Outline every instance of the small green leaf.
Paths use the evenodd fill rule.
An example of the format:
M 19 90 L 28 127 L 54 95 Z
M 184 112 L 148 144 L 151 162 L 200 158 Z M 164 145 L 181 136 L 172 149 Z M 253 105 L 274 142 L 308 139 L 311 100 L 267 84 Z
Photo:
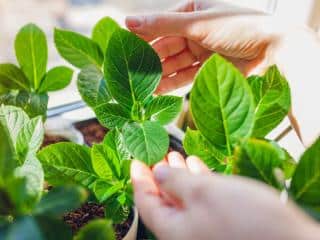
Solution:
M 92 33 L 92 38 L 100 47 L 100 48 L 104 54 L 106 50 L 110 39 L 115 30 L 116 30 L 121 27 L 110 17 L 104 17 L 106 18 L 102 18 L 95 26 Z
M 41 83 L 40 89 L 38 89 L 39 94 L 40 93 L 44 93 L 52 91 L 57 91 L 63 89 L 69 85 L 72 79 L 73 74 L 73 70 L 67 67 L 63 66 L 53 67 L 47 74 Z
M 182 109 L 183 99 L 179 97 L 171 96 L 159 96 L 151 100 L 151 102 L 147 104 L 145 116 L 146 116 L 146 119 L 149 119 L 160 122 L 163 126 L 169 123 L 177 117 L 181 110 Z
M 250 177 L 258 180 L 263 181 L 269 185 L 273 186 L 277 188 L 281 188 L 282 187 L 275 175 L 275 170 L 278 169 L 282 170 L 283 162 L 286 161 L 286 155 L 282 149 L 274 144 L 263 140 L 254 139 L 250 139 L 240 145 L 236 149 L 235 153 L 234 166 L 234 172 L 242 176 Z
M 315 207 L 320 207 L 320 136 L 315 143 L 304 153 L 300 160 L 298 164 L 295 172 L 293 176 L 291 184 L 290 191 L 296 201 L 302 204 Z
M 33 24 L 28 24 L 22 28 L 16 36 L 15 45 L 16 56 L 22 70 L 30 81 L 30 85 L 35 89 L 39 88 L 41 81 L 44 76 L 46 72 L 47 63 L 48 59 L 48 50 L 46 37 L 44 33 L 40 28 Z
M 87 193 L 83 188 L 75 186 L 65 186 L 61 187 L 56 187 L 51 190 L 45 195 L 44 195 L 39 203 L 36 207 L 34 211 L 34 215 L 43 215 L 55 217 L 60 217 L 64 214 L 80 207 L 87 198 Z
M 108 129 L 121 128 L 127 123 L 131 121 L 130 116 L 119 104 L 110 103 L 106 103 L 98 106 L 94 108 L 94 111 L 100 123 Z
M 108 220 L 93 220 L 88 224 L 81 229 L 75 237 L 74 239 L 77 240 L 114 240 L 116 239 L 115 234 L 113 228 L 112 222 Z
M 196 131 L 189 129 L 188 128 L 184 139 L 183 145 L 187 154 L 196 156 L 203 160 L 204 162 L 210 169 L 218 171 L 222 170 L 223 172 L 226 165 L 223 161 L 226 161 L 226 156 L 218 150 L 216 149 L 214 145 L 209 142 L 200 132 L 201 131 Z
M 130 159 L 130 154 L 126 148 L 125 144 L 124 143 L 123 137 L 120 133 L 118 129 L 114 129 L 110 131 L 109 131 L 105 137 L 103 143 L 105 145 L 112 149 L 116 154 L 119 161 L 128 160 Z
M 90 107 L 94 108 L 100 105 L 107 103 L 111 100 L 111 98 L 106 86 L 106 82 L 103 75 L 102 71 L 94 65 L 89 65 L 81 70 L 80 74 L 79 74 L 77 83 L 78 89 L 82 98 Z
M 124 186 L 123 182 L 110 183 L 110 181 L 106 182 L 108 181 L 101 180 L 103 181 L 97 181 L 95 184 L 93 192 L 100 203 L 102 203 L 108 200 L 118 194 L 123 190 Z
M 200 131 L 216 148 L 226 152 L 229 156 L 232 155 L 234 145 L 241 139 L 249 137 L 252 131 L 254 122 L 254 100 L 249 86 L 246 80 L 240 72 L 231 64 L 215 53 L 203 66 L 196 77 L 196 81 L 192 90 L 191 97 L 191 110 L 196 126 Z
M 75 183 L 80 184 L 85 187 L 91 188 L 94 182 L 99 178 L 94 171 L 91 162 L 90 150 L 88 147 L 82 146 L 72 143 L 60 143 L 52 145 L 45 148 L 38 153 L 38 157 L 42 164 L 45 171 L 45 176 L 48 182 L 54 185 L 63 185 L 67 183 Z
M 0 85 L 8 89 L 27 90 L 29 90 L 29 82 L 28 80 L 22 71 L 16 66 L 12 64 L 0 64 Z
M 130 213 L 130 207 L 126 204 L 121 204 L 118 200 L 118 198 L 117 198 L 108 199 L 110 200 L 105 203 L 106 208 L 105 209 L 105 214 L 106 218 L 112 219 L 112 221 L 116 224 L 120 224 L 127 220 Z
M 160 59 L 156 53 L 149 44 L 130 32 L 122 29 L 118 29 L 113 34 L 109 42 L 105 58 L 104 70 L 108 88 L 113 98 L 122 106 L 131 112 L 132 107 L 138 102 L 143 103 L 147 98 L 151 96 L 156 89 L 160 81 L 162 72 Z
M 152 165 L 162 160 L 168 151 L 169 143 L 169 139 L 168 135 L 165 130 L 158 122 L 153 122 L 147 121 L 142 123 L 131 123 L 124 126 L 123 131 L 123 135 L 125 144 L 130 153 L 137 159 L 143 161 L 149 165 Z
M 74 32 L 60 29 L 55 29 L 54 34 L 54 39 L 56 47 L 61 56 L 71 64 L 78 68 L 82 68 L 93 64 L 99 67 L 102 66 L 103 60 L 103 55 L 99 47 L 95 42 L 88 38 L 84 36 Z
M 15 147 L 21 163 L 23 163 L 28 154 L 36 154 L 42 144 L 44 137 L 44 128 L 43 124 L 42 119 L 41 117 L 37 117 L 27 122 L 22 128 L 19 133 L 17 137 L 16 145 Z
M 280 123 L 287 115 L 290 109 L 291 104 L 290 89 L 288 83 L 284 77 L 280 73 L 276 66 L 272 66 L 263 77 L 254 76 L 249 78 L 248 81 L 250 85 L 255 98 L 256 105 L 255 116 L 255 123 L 254 130 L 252 135 L 256 137 L 264 137 Z

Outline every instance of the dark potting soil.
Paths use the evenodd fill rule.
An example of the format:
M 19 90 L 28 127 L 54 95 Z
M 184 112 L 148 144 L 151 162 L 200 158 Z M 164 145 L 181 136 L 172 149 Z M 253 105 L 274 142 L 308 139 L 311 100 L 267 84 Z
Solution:
M 97 219 L 101 219 L 105 217 L 105 207 L 101 205 L 94 203 L 85 203 L 81 208 L 77 209 L 74 211 L 66 214 L 63 218 L 64 222 L 71 227 L 73 234 L 75 234 L 84 226 L 89 222 L 92 220 Z M 117 240 L 122 240 L 128 232 L 133 222 L 133 214 L 132 212 L 129 216 L 128 220 L 122 224 L 118 224 L 114 226 Z
M 94 120 L 89 120 L 84 122 L 76 123 L 75 126 L 83 135 L 85 140 L 85 143 L 90 146 L 91 146 L 95 143 L 100 143 L 103 141 L 104 137 L 108 131 L 108 129 L 107 129 L 100 124 L 97 120 L 93 119 Z
M 45 134 L 44 140 L 42 144 L 41 148 L 43 148 L 47 146 L 61 142 L 70 142 L 69 140 L 65 138 L 60 136 L 56 136 L 50 135 Z

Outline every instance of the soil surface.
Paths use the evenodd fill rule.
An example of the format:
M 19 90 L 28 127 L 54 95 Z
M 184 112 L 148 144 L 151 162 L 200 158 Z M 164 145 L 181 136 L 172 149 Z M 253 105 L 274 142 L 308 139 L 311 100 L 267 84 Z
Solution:
M 47 146 L 61 142 L 69 142 L 71 141 L 65 138 L 60 136 L 56 136 L 50 135 L 45 134 L 44 140 L 42 145 L 41 148 L 43 148 Z
M 105 217 L 105 207 L 101 205 L 94 203 L 85 203 L 81 208 L 77 209 L 74 211 L 66 214 L 63 218 L 64 222 L 71 227 L 73 234 L 76 234 L 79 230 L 81 228 L 91 221 L 91 220 L 103 218 Z M 128 219 L 125 223 L 121 224 L 118 224 L 114 226 L 117 240 L 122 240 L 125 236 L 129 230 L 133 222 L 133 214 L 131 213 Z
M 108 131 L 108 129 L 107 129 L 100 124 L 97 120 L 88 120 L 88 121 L 77 123 L 75 125 L 76 128 L 83 134 L 85 141 L 86 144 L 90 146 L 91 146 L 95 143 L 100 143 L 103 141 L 104 137 Z

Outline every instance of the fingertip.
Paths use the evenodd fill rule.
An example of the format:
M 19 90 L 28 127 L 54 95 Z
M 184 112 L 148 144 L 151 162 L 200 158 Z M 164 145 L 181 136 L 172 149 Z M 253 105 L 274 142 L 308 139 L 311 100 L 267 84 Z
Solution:
M 154 176 L 157 183 L 161 184 L 165 182 L 168 178 L 170 170 L 170 167 L 167 165 L 156 165 L 154 169 L 153 170 Z
M 137 180 L 142 179 L 149 175 L 150 175 L 150 169 L 142 162 L 137 160 L 133 160 L 131 164 L 131 177 L 132 179 Z
M 143 22 L 143 17 L 139 16 L 127 16 L 125 20 L 126 27 L 127 26 L 129 29 L 133 29 L 141 27 L 141 26 Z
M 195 156 L 191 156 L 186 159 L 186 164 L 188 168 L 191 172 L 195 174 L 210 173 L 210 172 L 209 168 L 197 157 Z
M 167 157 L 168 158 L 168 162 L 170 166 L 170 167 L 175 168 L 179 168 L 186 169 L 186 167 L 187 167 L 184 159 L 182 155 L 178 152 L 172 151 L 174 152 L 170 152 Z

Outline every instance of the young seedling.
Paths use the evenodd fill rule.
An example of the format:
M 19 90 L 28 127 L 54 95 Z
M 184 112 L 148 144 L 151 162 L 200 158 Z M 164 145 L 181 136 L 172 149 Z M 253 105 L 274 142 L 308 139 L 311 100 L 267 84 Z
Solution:
M 73 72 L 70 68 L 63 66 L 54 67 L 47 72 L 48 50 L 46 37 L 44 33 L 40 28 L 33 24 L 29 24 L 21 28 L 16 37 L 15 48 L 16 56 L 19 66 L 9 63 L 0 64 L 0 103 L 10 105 L 21 107 L 30 117 L 35 117 L 41 115 L 45 117 L 46 116 L 48 101 L 48 92 L 60 90 L 66 87 L 70 82 L 72 78 Z
M 0 182 L 0 239 L 33 239 L 37 240 L 52 239 L 72 239 L 72 235 L 70 229 L 64 225 L 61 219 L 62 214 L 70 210 L 79 206 L 86 198 L 86 194 L 82 188 L 69 186 L 61 187 L 56 188 L 47 193 L 43 191 L 44 175 L 42 167 L 36 156 L 36 154 L 43 140 L 44 131 L 41 117 L 30 119 L 24 111 L 18 108 L 9 106 L 1 106 L 0 109 Z
M 61 56 L 75 66 L 81 69 L 78 79 L 78 89 L 84 101 L 92 108 L 101 124 L 111 130 L 118 129 L 122 136 L 127 149 L 133 157 L 142 160 L 151 166 L 162 159 L 168 151 L 169 143 L 169 138 L 163 126 L 171 122 L 180 112 L 182 105 L 182 99 L 174 96 L 152 96 L 159 85 L 162 72 L 160 59 L 150 45 L 132 33 L 120 28 L 111 18 L 104 18 L 94 27 L 92 39 L 70 31 L 55 29 L 55 44 Z
M 46 180 L 53 185 L 63 184 L 67 182 L 79 184 L 93 192 L 98 203 L 102 204 L 106 206 L 106 210 L 105 214 L 107 218 L 112 219 L 114 223 L 122 223 L 127 219 L 133 205 L 133 196 L 130 178 L 130 155 L 124 145 L 123 140 L 120 134 L 117 130 L 112 130 L 106 136 L 103 143 L 97 144 L 90 148 L 72 143 L 58 143 L 45 148 L 39 152 L 38 156 L 44 168 Z
M 204 160 L 210 168 L 220 172 L 235 173 L 256 178 L 278 188 L 282 188 L 283 184 L 279 184 L 274 173 L 276 169 L 282 170 L 286 178 L 290 178 L 294 167 L 294 163 L 288 153 L 273 142 L 262 139 L 275 127 L 282 121 L 289 111 L 291 103 L 290 98 L 290 90 L 287 82 L 281 75 L 275 66 L 271 67 L 263 77 L 254 76 L 247 79 L 231 64 L 216 53 L 207 61 L 197 75 L 191 95 L 191 110 L 197 130 L 188 129 L 184 142 L 184 147 L 188 154 L 198 156 Z

